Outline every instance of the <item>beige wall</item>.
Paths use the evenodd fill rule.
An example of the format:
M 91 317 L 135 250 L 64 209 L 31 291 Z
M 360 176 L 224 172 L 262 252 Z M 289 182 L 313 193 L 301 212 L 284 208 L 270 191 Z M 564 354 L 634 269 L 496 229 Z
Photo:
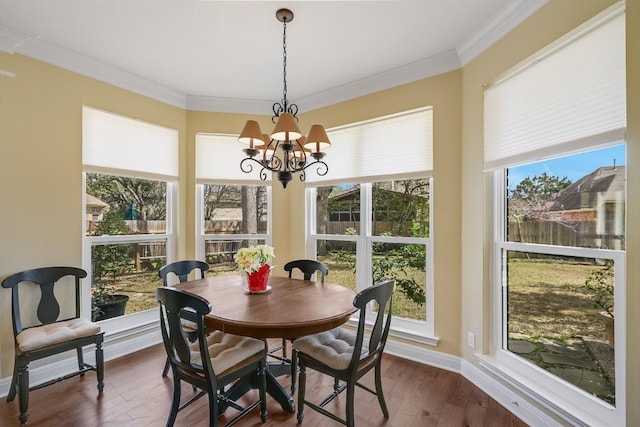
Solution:
M 180 184 L 178 257 L 192 257 L 195 253 L 195 195 L 194 186 L 195 156 L 194 139 L 197 132 L 239 132 L 247 115 L 185 111 L 22 56 L 0 52 L 1 69 L 17 74 L 15 78 L 0 76 L 0 278 L 26 268 L 56 264 L 82 265 L 81 108 L 84 104 L 177 129 L 180 133 Z M 316 121 L 331 127 L 427 105 L 434 106 L 434 193 L 435 331 L 442 341 L 435 350 L 462 357 L 472 363 L 477 363 L 473 351 L 485 352 L 489 349 L 488 218 L 486 178 L 482 170 L 482 85 L 614 2 L 610 0 L 564 0 L 551 2 L 463 69 L 302 114 L 300 128 L 306 130 Z M 632 1 L 628 5 L 628 99 L 628 213 L 627 236 L 629 260 L 640 258 L 640 168 L 634 166 L 640 163 L 640 81 L 629 76 L 640 75 L 640 2 Z M 276 180 L 273 187 L 274 239 L 279 264 L 305 253 L 304 230 L 304 186 L 295 179 L 285 191 Z M 627 378 L 640 378 L 640 341 L 634 325 L 640 324 L 640 313 L 631 306 L 631 301 L 640 301 L 640 263 L 628 262 Z M 13 345 L 10 321 L 10 292 L 0 288 L 0 379 L 11 375 Z M 627 395 L 629 404 L 640 392 L 640 381 L 629 381 Z M 466 331 L 475 332 L 477 348 L 472 351 L 466 344 Z M 640 408 L 628 404 L 629 419 L 640 419 Z M 270 116 L 258 118 L 263 129 L 271 129 Z M 331 164 L 330 150 L 326 160 Z
M 18 55 L 10 55 L 0 51 L 0 62 L 2 69 L 15 74 L 15 78 L 0 76 L 0 279 L 10 274 L 29 268 L 54 265 L 82 265 L 82 143 L 82 106 L 87 105 L 177 129 L 180 133 L 181 158 L 184 160 L 186 119 L 185 111 L 79 75 Z M 10 376 L 13 365 L 13 339 L 10 317 L 10 291 L 2 288 L 0 292 L 0 378 Z M 186 216 L 186 203 L 180 203 L 179 215 Z M 185 173 L 186 162 L 181 159 L 179 172 Z M 181 192 L 187 190 L 183 180 L 180 184 Z M 185 226 L 181 225 L 178 233 L 184 234 Z M 179 250 L 184 252 L 184 243 L 180 242 Z

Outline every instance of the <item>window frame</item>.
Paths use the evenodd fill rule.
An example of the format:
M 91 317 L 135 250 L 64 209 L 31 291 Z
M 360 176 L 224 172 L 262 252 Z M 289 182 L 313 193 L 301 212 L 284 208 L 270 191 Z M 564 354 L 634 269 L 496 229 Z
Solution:
M 233 183 L 233 184 L 208 182 L 196 184 L 196 255 L 197 259 L 206 260 L 206 240 L 232 241 L 239 240 L 264 240 L 265 244 L 272 245 L 272 187 L 270 181 L 264 181 L 258 184 L 248 180 L 246 184 Z M 267 193 L 267 222 L 265 234 L 221 234 L 215 233 L 205 234 L 204 203 L 204 185 L 234 185 L 239 186 L 246 185 L 266 187 Z
M 153 242 L 164 241 L 166 245 L 166 263 L 174 262 L 176 251 L 176 226 L 175 215 L 177 211 L 178 185 L 177 181 L 153 179 L 166 182 L 167 186 L 166 209 L 166 233 L 160 234 L 144 234 L 101 236 L 87 236 L 85 215 L 83 214 L 82 228 L 83 236 L 83 268 L 87 273 L 89 278 L 93 276 L 91 255 L 93 246 L 108 244 L 123 244 Z M 100 321 L 101 327 L 108 333 L 132 329 L 157 322 L 157 313 L 155 309 L 142 311 Z M 85 280 L 82 287 L 83 297 L 81 303 L 81 312 L 84 317 L 91 318 L 91 285 L 90 280 Z M 83 206 L 83 212 L 86 212 L 86 173 L 99 173 L 106 174 L 102 172 L 96 172 L 87 167 L 82 172 Z M 150 179 L 147 177 L 136 177 L 134 170 L 126 176 L 142 179 Z
M 615 385 L 616 405 L 614 406 L 563 380 L 559 377 L 529 362 L 507 350 L 508 330 L 506 315 L 507 278 L 506 273 L 506 251 L 512 250 L 544 254 L 605 259 L 614 261 L 614 301 L 623 302 L 616 304 L 616 318 L 625 319 L 626 271 L 626 251 L 620 250 L 575 247 L 507 241 L 506 227 L 507 209 L 507 190 L 506 169 L 498 169 L 491 172 L 491 208 L 492 222 L 490 258 L 490 281 L 491 285 L 490 316 L 490 341 L 489 354 L 480 358 L 481 365 L 506 381 L 523 393 L 571 421 L 581 425 L 586 419 L 597 424 L 614 420 L 624 423 L 625 403 L 625 321 L 615 321 L 614 332 L 616 340 L 615 363 L 616 380 Z
M 346 241 L 356 242 L 356 291 L 361 291 L 366 288 L 366 284 L 372 283 L 372 246 L 375 243 L 424 244 L 426 248 L 425 271 L 426 289 L 425 322 L 405 318 L 393 317 L 391 326 L 390 335 L 434 346 L 438 344 L 438 340 L 434 335 L 434 311 L 435 307 L 434 296 L 433 239 L 434 234 L 433 219 L 433 178 L 429 176 L 424 176 L 419 178 L 429 180 L 429 237 L 425 238 L 394 236 L 372 236 L 372 222 L 373 184 L 369 182 L 348 182 L 360 186 L 360 232 L 355 235 L 317 234 L 316 221 L 316 188 L 328 185 L 322 182 L 316 182 L 306 187 L 307 237 L 307 254 L 310 258 L 317 259 L 317 242 L 321 240 Z M 372 307 L 367 307 L 367 321 L 374 319 Z M 392 180 L 418 179 L 414 176 L 408 177 L 397 177 L 393 176 Z M 349 324 L 353 324 L 357 319 L 353 318 Z

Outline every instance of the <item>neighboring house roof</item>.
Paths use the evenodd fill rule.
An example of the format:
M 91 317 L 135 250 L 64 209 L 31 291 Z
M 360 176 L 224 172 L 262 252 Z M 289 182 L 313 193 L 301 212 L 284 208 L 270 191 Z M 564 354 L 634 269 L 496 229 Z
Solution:
M 625 166 L 614 166 L 612 167 L 602 167 L 576 181 L 558 193 L 550 209 L 552 211 L 590 209 L 595 209 L 598 203 L 620 201 L 619 194 L 625 191 Z
M 359 199 L 360 192 L 360 188 L 358 187 L 339 193 L 333 193 L 328 197 L 338 202 L 349 202 L 354 200 Z M 390 190 L 383 188 L 379 188 L 375 191 L 378 191 L 382 193 L 393 194 L 397 196 L 404 196 L 408 198 L 427 197 L 426 195 L 412 194 L 407 194 L 401 191 Z
M 89 194 L 86 194 L 86 205 L 89 206 L 93 206 L 105 208 L 109 206 L 108 204 L 101 200 Z

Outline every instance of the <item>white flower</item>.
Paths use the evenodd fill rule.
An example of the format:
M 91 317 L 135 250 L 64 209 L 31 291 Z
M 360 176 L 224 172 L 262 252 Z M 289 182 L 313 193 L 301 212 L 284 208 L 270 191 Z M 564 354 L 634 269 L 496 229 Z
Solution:
M 238 268 L 249 273 L 256 271 L 263 265 L 271 261 L 275 256 L 274 248 L 267 245 L 257 245 L 239 249 L 237 253 L 235 254 L 234 259 L 238 265 Z

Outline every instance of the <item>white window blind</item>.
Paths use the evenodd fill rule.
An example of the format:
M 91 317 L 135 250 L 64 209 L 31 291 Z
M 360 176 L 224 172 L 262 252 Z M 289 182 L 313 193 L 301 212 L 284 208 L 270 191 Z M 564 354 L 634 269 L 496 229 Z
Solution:
M 486 170 L 537 161 L 546 157 L 615 144 L 624 139 L 626 120 L 625 44 L 624 13 L 619 5 L 590 21 L 528 60 L 516 70 L 497 82 L 484 92 L 484 162 Z
M 326 152 L 326 156 L 323 160 L 329 165 L 329 172 L 324 176 L 318 176 L 312 166 L 306 170 L 306 181 L 315 185 L 357 181 L 362 182 L 393 178 L 397 176 L 408 177 L 423 177 L 431 175 L 433 167 L 433 109 L 429 107 L 409 111 L 332 129 L 327 132 L 332 144 Z
M 249 185 L 255 184 L 264 185 L 270 185 L 272 173 L 266 170 L 266 182 L 260 179 L 261 166 L 254 162 L 246 162 L 253 167 L 252 173 L 244 173 L 240 168 L 240 162 L 247 156 L 242 150 L 247 147 L 237 141 L 238 135 L 206 134 L 196 134 L 196 180 L 197 184 L 214 183 Z
M 168 180 L 176 180 L 178 176 L 178 149 L 179 139 L 177 130 L 164 127 L 87 107 L 83 107 L 83 163 L 85 170 L 93 172 L 142 178 Z

